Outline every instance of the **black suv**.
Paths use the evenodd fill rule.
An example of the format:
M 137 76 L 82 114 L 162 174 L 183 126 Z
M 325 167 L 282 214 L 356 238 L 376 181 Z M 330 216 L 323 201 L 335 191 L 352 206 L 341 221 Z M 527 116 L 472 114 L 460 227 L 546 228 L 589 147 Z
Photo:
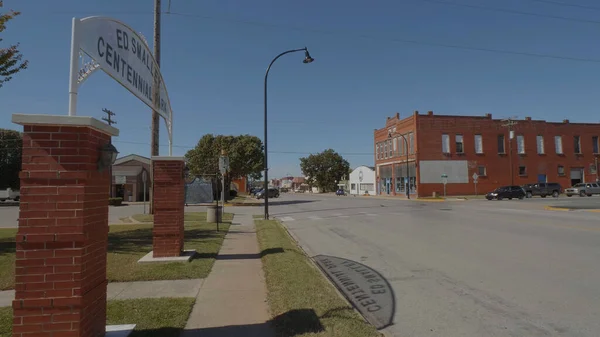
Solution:
M 268 197 L 271 198 L 278 198 L 280 195 L 280 193 L 278 189 L 274 188 L 269 188 L 268 191 Z M 262 190 L 256 193 L 256 198 L 259 199 L 263 199 L 264 197 L 264 190 Z
M 549 195 L 556 198 L 562 193 L 562 188 L 560 184 L 556 183 L 538 183 L 534 184 L 528 184 L 523 186 L 524 191 L 525 189 L 527 199 L 535 196 L 540 196 L 544 198 Z
M 486 199 L 491 200 L 495 199 L 500 200 L 506 198 L 512 200 L 513 198 L 524 199 L 526 194 L 524 189 L 520 186 L 502 186 L 487 194 L 486 195 Z

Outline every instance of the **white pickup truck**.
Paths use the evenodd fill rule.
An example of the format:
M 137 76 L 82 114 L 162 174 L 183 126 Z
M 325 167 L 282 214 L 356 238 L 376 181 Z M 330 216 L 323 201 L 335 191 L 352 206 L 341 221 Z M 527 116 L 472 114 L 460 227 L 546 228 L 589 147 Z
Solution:
M 5 190 L 0 190 L 0 201 L 4 202 L 5 201 L 10 200 L 15 201 L 19 201 L 20 199 L 20 193 L 17 189 L 17 191 L 15 191 L 9 188 Z

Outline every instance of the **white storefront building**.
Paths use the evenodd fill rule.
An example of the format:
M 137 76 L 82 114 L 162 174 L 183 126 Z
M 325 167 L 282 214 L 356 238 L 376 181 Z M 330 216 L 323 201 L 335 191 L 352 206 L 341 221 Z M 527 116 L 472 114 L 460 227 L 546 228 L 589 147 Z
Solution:
M 376 177 L 375 171 L 374 167 L 364 166 L 359 166 L 353 170 L 350 174 L 349 184 L 350 188 L 349 193 L 355 195 L 362 195 L 367 194 L 372 195 L 376 195 L 375 185 Z

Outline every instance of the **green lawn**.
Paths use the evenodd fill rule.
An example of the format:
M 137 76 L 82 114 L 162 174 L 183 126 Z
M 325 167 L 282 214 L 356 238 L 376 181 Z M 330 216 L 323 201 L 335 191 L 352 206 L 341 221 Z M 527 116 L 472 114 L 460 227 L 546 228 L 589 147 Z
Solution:
M 16 229 L 0 229 L 0 290 L 10 289 L 14 288 L 15 256 L 16 243 L 15 242 Z
M 215 223 L 205 223 L 205 213 L 200 213 L 196 215 L 190 214 L 190 221 L 185 224 L 185 249 L 195 249 L 197 253 L 195 258 L 189 263 L 174 263 L 140 264 L 137 261 L 152 250 L 152 224 L 124 225 L 111 225 L 108 240 L 108 250 L 107 275 L 109 282 L 152 280 L 167 280 L 201 278 L 205 278 L 209 273 L 229 227 L 229 223 L 220 224 L 218 233 Z M 15 252 L 15 229 L 0 229 L 0 280 L 0 290 L 14 289 Z M 193 221 L 200 218 L 204 219 L 201 221 Z
M 279 336 L 344 337 L 358 337 L 381 336 L 374 327 L 364 321 L 345 300 L 340 297 L 334 287 L 316 268 L 305 254 L 293 241 L 286 231 L 278 222 L 271 220 L 256 220 L 258 238 L 261 251 L 269 251 L 274 253 L 262 256 L 268 292 L 268 301 L 273 318 L 273 322 Z
M 195 300 L 194 298 L 159 298 L 155 299 L 142 299 L 111 301 L 108 302 L 107 311 L 107 325 L 120 324 L 136 324 L 136 329 L 129 337 L 178 337 L 185 326 Z M 12 308 L 0 308 L 0 337 L 10 337 L 12 328 Z

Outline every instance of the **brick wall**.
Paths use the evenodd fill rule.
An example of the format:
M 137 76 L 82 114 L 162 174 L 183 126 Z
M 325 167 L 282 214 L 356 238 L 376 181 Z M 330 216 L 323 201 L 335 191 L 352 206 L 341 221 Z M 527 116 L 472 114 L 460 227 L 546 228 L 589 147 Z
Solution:
M 515 137 L 510 143 L 512 147 L 512 164 L 513 176 L 511 180 L 511 165 L 508 128 L 502 126 L 503 120 L 494 120 L 490 114 L 482 117 L 470 116 L 419 115 L 417 119 L 418 149 L 418 160 L 467 160 L 469 170 L 468 174 L 470 183 L 466 184 L 447 184 L 447 195 L 457 195 L 474 194 L 475 188 L 471 178 L 472 174 L 477 172 L 479 166 L 485 167 L 486 174 L 478 179 L 478 194 L 486 193 L 502 185 L 509 185 L 514 181 L 515 186 L 537 182 L 537 174 L 546 174 L 548 182 L 559 182 L 564 188 L 571 185 L 569 174 L 571 168 L 585 167 L 585 181 L 596 180 L 596 175 L 590 173 L 590 164 L 593 164 L 597 154 L 592 153 L 592 136 L 600 136 L 600 124 L 577 124 L 566 121 L 554 123 L 528 119 L 518 121 L 513 128 Z M 443 184 L 419 184 L 419 196 L 430 196 L 434 191 L 443 194 Z M 462 134 L 464 143 L 464 154 L 456 154 L 455 138 L 456 134 Z M 442 134 L 449 134 L 450 154 L 442 154 Z M 483 154 L 475 154 L 475 134 L 482 135 Z M 517 135 L 524 135 L 525 154 L 517 154 Z M 582 153 L 578 156 L 574 152 L 574 135 L 581 136 Z M 562 136 L 563 155 L 556 154 L 554 136 Z M 504 135 L 505 143 L 505 154 L 498 154 L 498 138 L 500 134 Z M 537 136 L 543 136 L 545 154 L 537 154 Z M 566 175 L 558 176 L 558 165 L 564 166 Z M 526 175 L 519 175 L 519 166 L 525 166 L 527 171 Z
M 157 160 L 153 159 L 154 184 L 153 189 L 154 221 L 153 234 L 153 257 L 171 257 L 180 256 L 183 250 L 184 240 L 184 199 L 185 183 L 182 176 L 183 170 L 185 164 L 183 160 Z
M 108 224 L 108 200 L 109 171 L 98 172 L 97 163 L 100 147 L 109 142 L 110 136 L 87 126 L 58 126 L 24 125 L 21 182 L 21 200 L 16 252 L 16 270 L 13 330 L 13 337 L 38 336 L 104 336 L 106 319 L 106 263 Z

